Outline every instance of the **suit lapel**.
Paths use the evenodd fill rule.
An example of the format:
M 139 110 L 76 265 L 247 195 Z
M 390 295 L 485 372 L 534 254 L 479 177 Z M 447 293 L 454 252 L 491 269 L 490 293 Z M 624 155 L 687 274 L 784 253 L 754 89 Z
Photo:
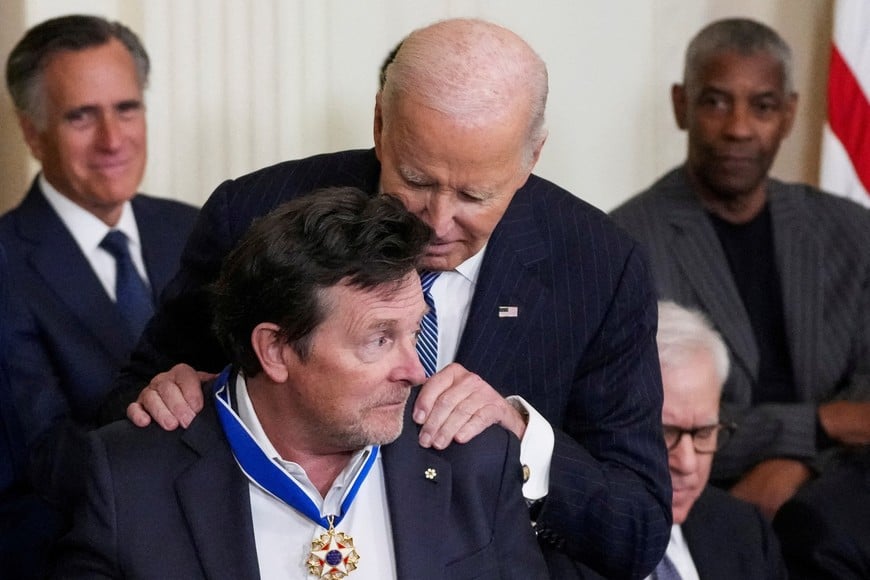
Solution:
M 57 296 L 59 304 L 63 304 L 80 322 L 82 328 L 88 329 L 111 355 L 120 360 L 124 360 L 128 351 L 132 348 L 131 339 L 126 332 L 126 325 L 90 265 L 66 227 L 45 199 L 35 182 L 20 208 L 18 216 L 18 233 L 31 247 L 28 257 L 29 264 L 42 284 Z
M 440 533 L 419 535 L 420 528 L 435 529 L 449 510 L 452 477 L 450 464 L 433 452 L 417 445 L 418 429 L 412 421 L 406 419 L 402 435 L 393 443 L 382 448 L 384 473 L 391 521 L 397 577 L 419 580 L 440 580 L 444 575 L 445 557 Z M 428 469 L 433 469 L 436 475 L 433 479 L 427 479 L 426 474 Z M 414 401 L 408 401 L 408 412 L 412 406 Z
M 199 459 L 180 475 L 176 481 L 176 492 L 204 571 L 207 578 L 259 578 L 259 570 L 250 504 L 248 483 L 237 468 L 228 445 L 221 435 L 211 398 L 208 398 L 204 410 L 183 436 L 184 442 L 200 455 Z M 204 499 L 211 503 L 212 509 L 203 509 Z
M 669 228 L 670 244 L 680 274 L 691 287 L 700 302 L 699 306 L 705 311 L 731 348 L 738 363 L 744 366 L 752 377 L 757 379 L 759 356 L 757 344 L 751 330 L 751 324 L 730 270 L 727 259 L 709 217 L 698 203 L 685 180 L 684 174 L 681 170 L 672 186 L 675 193 L 667 199 L 669 204 L 665 216 Z
M 805 215 L 802 197 L 796 192 L 791 192 L 782 184 L 773 181 L 770 186 L 770 205 L 773 225 L 775 252 L 783 293 L 782 299 L 786 330 L 796 387 L 799 400 L 813 400 L 820 381 L 817 375 L 819 358 L 821 354 L 819 339 L 822 334 L 822 318 L 824 313 L 822 251 L 819 240 L 805 225 L 813 223 L 812 218 Z
M 488 242 L 470 307 L 467 321 L 457 352 L 456 361 L 485 378 L 492 385 L 505 384 L 504 378 L 512 368 L 508 361 L 516 360 L 510 350 L 528 334 L 530 326 L 538 319 L 540 307 L 549 302 L 550 291 L 540 280 L 533 268 L 534 264 L 548 257 L 548 253 L 534 220 L 534 211 L 530 204 L 530 195 L 520 189 Z M 500 316 L 499 307 L 516 307 L 516 316 Z
M 692 517 L 695 512 L 690 511 L 686 520 L 681 526 L 684 537 L 699 577 L 704 579 L 715 580 L 723 577 L 722 566 L 723 568 L 722 555 L 717 548 L 722 540 L 716 536 L 716 526 Z

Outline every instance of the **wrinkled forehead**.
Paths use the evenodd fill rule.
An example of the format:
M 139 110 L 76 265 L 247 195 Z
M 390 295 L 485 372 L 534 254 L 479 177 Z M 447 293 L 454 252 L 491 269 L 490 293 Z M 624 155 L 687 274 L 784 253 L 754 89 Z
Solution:
M 785 94 L 786 90 L 786 73 L 785 66 L 774 52 L 762 49 L 746 50 L 726 49 L 699 56 L 697 65 L 686 77 L 686 88 L 692 95 L 704 89 L 725 83 L 737 75 L 744 79 L 752 79 L 757 92 L 773 92 Z

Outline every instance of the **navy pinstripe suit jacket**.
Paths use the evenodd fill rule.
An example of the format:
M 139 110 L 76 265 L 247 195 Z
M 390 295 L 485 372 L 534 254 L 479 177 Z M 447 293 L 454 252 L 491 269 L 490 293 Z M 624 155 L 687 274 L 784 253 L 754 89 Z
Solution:
M 816 410 L 818 403 L 837 398 L 870 399 L 870 212 L 854 203 L 802 184 L 788 184 L 769 178 L 767 189 L 774 234 L 774 249 L 782 287 L 786 330 L 796 384 L 797 403 L 751 405 L 752 392 L 758 376 L 759 352 L 748 317 L 712 223 L 691 190 L 682 168 L 676 169 L 614 211 L 611 216 L 643 245 L 648 252 L 660 297 L 704 310 L 725 339 L 733 362 L 731 374 L 723 393 L 723 414 L 738 421 L 738 430 L 728 446 L 715 455 L 713 479 L 734 479 L 761 460 L 776 457 L 817 459 Z
M 488 243 L 456 361 L 475 372 L 502 393 L 522 395 L 551 422 L 557 432 L 548 495 L 538 518 L 539 538 L 552 555 L 553 574 L 568 578 L 578 575 L 569 556 L 582 561 L 612 577 L 643 577 L 658 562 L 667 544 L 670 527 L 670 481 L 661 433 L 661 381 L 654 339 L 656 323 L 655 293 L 646 264 L 635 242 L 617 230 L 604 214 L 545 180 L 532 176 L 515 196 Z M 377 192 L 380 167 L 372 150 L 343 152 L 283 163 L 222 184 L 206 203 L 182 259 L 182 270 L 170 285 L 161 308 L 144 335 L 115 397 L 106 404 L 107 415 L 122 413 L 125 405 L 154 374 L 182 361 L 204 370 L 219 370 L 226 362 L 209 330 L 206 285 L 217 276 L 221 260 L 254 219 L 284 201 L 317 188 L 346 185 Z M 517 318 L 499 318 L 498 306 L 518 306 Z

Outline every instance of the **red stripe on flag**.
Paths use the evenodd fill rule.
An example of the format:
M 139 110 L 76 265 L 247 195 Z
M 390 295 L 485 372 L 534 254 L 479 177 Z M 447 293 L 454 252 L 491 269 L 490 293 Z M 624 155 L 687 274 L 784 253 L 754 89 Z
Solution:
M 865 190 L 870 192 L 870 103 L 865 95 L 848 65 L 842 57 L 836 46 L 833 45 L 830 66 L 828 92 L 828 118 L 831 129 L 843 145 L 851 160 L 853 167 Z

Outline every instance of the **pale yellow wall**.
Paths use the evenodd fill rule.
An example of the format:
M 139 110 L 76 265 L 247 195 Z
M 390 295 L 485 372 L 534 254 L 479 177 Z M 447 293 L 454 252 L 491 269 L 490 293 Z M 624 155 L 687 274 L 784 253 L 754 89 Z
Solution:
M 28 26 L 51 16 L 79 10 L 122 20 L 141 35 L 153 59 L 152 85 L 148 92 L 150 153 L 143 191 L 200 204 L 221 180 L 284 159 L 335 149 L 371 146 L 371 117 L 377 70 L 385 53 L 410 29 L 449 16 L 480 16 L 507 25 L 526 38 L 549 64 L 551 84 L 548 120 L 550 136 L 537 172 L 607 211 L 683 159 L 686 141 L 672 122 L 668 97 L 670 84 L 679 80 L 685 43 L 702 25 L 721 16 L 752 16 L 777 28 L 794 48 L 801 103 L 798 120 L 773 169 L 777 177 L 816 183 L 833 0 L 541 0 L 365 0 L 56 0 L 1 0 L 0 5 L 0 59 L 4 64 L 10 48 Z M 36 170 L 21 142 L 5 89 L 0 100 L 0 210 L 17 202 Z

